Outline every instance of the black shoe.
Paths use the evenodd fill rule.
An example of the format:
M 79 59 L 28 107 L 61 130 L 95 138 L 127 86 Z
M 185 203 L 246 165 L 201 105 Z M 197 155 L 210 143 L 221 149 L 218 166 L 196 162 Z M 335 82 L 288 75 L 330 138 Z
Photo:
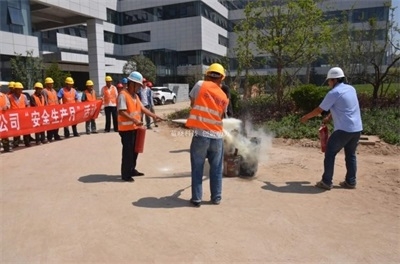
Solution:
M 136 170 L 135 169 L 132 173 L 132 176 L 144 176 L 145 174 L 140 172 Z
M 63 136 L 65 137 L 63 138 L 69 138 L 71 136 L 68 134 Z
M 104 130 L 104 133 L 109 133 L 111 131 L 109 130 Z
M 76 137 L 80 137 L 80 135 L 78 133 L 74 133 L 73 136 Z
M 86 132 L 87 135 L 90 135 L 92 133 L 90 132 Z
M 158 125 L 156 124 L 153 125 L 156 127 L 158 127 Z
M 59 141 L 63 139 L 58 135 L 56 135 L 54 139 L 54 140 Z
M 99 132 L 95 131 L 92 131 L 93 134 L 97 134 Z
M 150 129 L 153 129 L 149 126 L 149 127 L 146 128 L 152 130 Z
M 199 201 L 193 201 L 191 198 L 190 202 L 193 206 L 198 207 L 202 206 L 201 205 L 201 202 Z
M 122 178 L 123 181 L 132 182 L 134 182 L 134 179 L 132 178 Z
M 210 201 L 213 203 L 211 204 L 218 205 L 221 203 L 221 199 L 217 199 Z

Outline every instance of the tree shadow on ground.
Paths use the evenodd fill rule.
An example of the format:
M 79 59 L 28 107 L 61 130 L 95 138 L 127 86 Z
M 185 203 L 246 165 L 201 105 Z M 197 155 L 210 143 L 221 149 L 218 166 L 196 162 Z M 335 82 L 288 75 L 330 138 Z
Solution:
M 296 181 L 286 182 L 286 185 L 282 186 L 278 186 L 273 184 L 273 183 L 267 181 L 263 183 L 267 184 L 261 187 L 261 188 L 265 190 L 284 193 L 290 193 L 311 194 L 317 194 L 325 192 L 326 190 L 321 189 L 314 186 L 315 185 L 310 185 L 311 183 L 307 181 Z
M 78 179 L 78 181 L 85 183 L 91 183 L 110 182 L 117 182 L 126 183 L 124 180 L 123 182 L 120 175 L 115 175 L 97 174 L 91 174 L 89 175 L 83 176 Z

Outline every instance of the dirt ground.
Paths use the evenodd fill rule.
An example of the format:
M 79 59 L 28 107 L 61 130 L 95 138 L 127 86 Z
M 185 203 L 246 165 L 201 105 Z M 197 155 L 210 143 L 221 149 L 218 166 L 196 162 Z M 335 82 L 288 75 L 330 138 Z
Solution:
M 18 149 L 12 153 L 0 154 L 1 234 L 1 263 L 373 263 L 400 263 L 400 197 L 399 148 L 380 143 L 374 146 L 359 146 L 358 151 L 358 184 L 355 190 L 342 189 L 337 184 L 344 178 L 345 166 L 343 152 L 337 156 L 334 180 L 335 187 L 330 191 L 323 191 L 312 186 L 321 178 L 323 156 L 315 142 L 263 138 L 258 172 L 254 178 L 246 179 L 236 177 L 223 179 L 223 198 L 220 206 L 209 203 L 209 184 L 207 167 L 203 183 L 204 202 L 200 208 L 191 207 L 188 201 L 191 197 L 189 147 L 191 138 L 186 129 L 164 123 L 157 128 L 147 131 L 144 153 L 139 155 L 137 169 L 147 174 L 131 183 L 120 181 L 121 143 L 117 133 L 105 133 L 68 139 L 44 145 Z M 162 114 L 186 107 L 189 103 L 180 103 L 173 105 L 157 106 L 156 112 Z M 104 117 L 99 117 L 97 122 L 100 132 L 104 127 Z M 83 125 L 79 125 L 79 132 L 84 132 Z

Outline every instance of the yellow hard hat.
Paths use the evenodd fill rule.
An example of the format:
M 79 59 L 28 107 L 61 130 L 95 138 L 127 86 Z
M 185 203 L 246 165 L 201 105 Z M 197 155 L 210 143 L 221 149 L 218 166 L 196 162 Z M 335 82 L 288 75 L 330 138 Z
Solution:
M 45 79 L 45 84 L 53 84 L 54 82 L 52 78 L 48 77 Z
M 86 85 L 87 86 L 93 86 L 94 84 L 92 80 L 87 80 Z
M 34 86 L 34 88 L 39 88 L 43 89 L 43 87 L 42 83 L 38 82 L 36 82 Z
M 12 88 L 17 89 L 23 89 L 24 88 L 21 82 L 15 82 L 14 85 L 14 87 Z
M 217 76 L 212 74 L 212 73 L 216 73 L 222 75 L 222 79 L 226 78 L 225 77 L 225 72 L 224 68 L 221 64 L 217 63 L 214 63 L 210 65 L 206 72 L 206 75 L 212 77 L 219 77 Z
M 65 83 L 68 84 L 74 84 L 74 81 L 72 77 L 68 77 L 65 79 Z
M 8 88 L 14 88 L 15 82 L 14 81 L 10 81 L 8 85 Z
M 111 82 L 112 80 L 111 76 L 106 76 L 105 79 L 106 82 Z

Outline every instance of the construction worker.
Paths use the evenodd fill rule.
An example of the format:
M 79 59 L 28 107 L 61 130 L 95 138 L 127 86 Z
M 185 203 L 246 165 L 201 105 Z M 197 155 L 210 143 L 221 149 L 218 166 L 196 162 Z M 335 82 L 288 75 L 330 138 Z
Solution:
M 117 99 L 118 93 L 117 88 L 113 85 L 112 84 L 112 79 L 110 76 L 106 76 L 105 80 L 106 84 L 102 89 L 101 91 L 101 95 L 103 102 L 106 122 L 105 123 L 105 132 L 110 132 L 111 121 L 111 117 L 112 115 L 113 128 L 115 132 L 118 132 L 117 113 Z
M 153 85 L 151 81 L 147 81 L 147 82 L 146 86 L 150 89 L 151 93 L 151 106 L 149 110 L 153 113 L 155 114 L 155 108 L 153 97 L 153 93 L 152 89 Z M 157 127 L 158 127 L 158 125 L 156 121 L 156 120 L 153 119 L 154 126 Z
M 96 94 L 93 88 L 94 84 L 92 80 L 87 80 L 86 85 L 86 90 L 83 92 L 82 97 L 82 102 L 87 101 L 95 101 L 96 99 Z M 92 133 L 97 134 L 96 124 L 95 119 L 91 119 L 91 120 L 85 122 L 86 134 L 90 135 Z
M 48 78 L 45 78 L 45 89 L 42 90 L 42 93 L 45 100 L 45 105 L 58 105 L 59 103 L 56 90 L 53 88 L 54 84 L 54 80 L 50 77 L 46 77 Z M 50 143 L 54 140 L 61 140 L 61 138 L 59 135 L 59 130 L 58 128 L 56 129 L 47 131 L 47 139 Z
M 10 109 L 19 109 L 23 108 L 30 107 L 30 103 L 25 94 L 22 93 L 24 87 L 23 86 L 21 82 L 15 82 L 13 88 L 13 92 L 10 96 L 9 94 L 10 105 Z M 30 135 L 23 135 L 23 140 L 26 147 L 30 147 Z M 13 143 L 13 147 L 15 148 L 19 146 L 20 142 L 20 137 L 18 136 L 14 138 Z
M 154 104 L 153 99 L 152 92 L 148 86 L 147 88 L 147 81 L 145 78 L 143 84 L 139 92 L 140 94 L 140 99 L 143 106 L 150 111 L 150 110 Z M 150 124 L 151 124 L 150 120 L 150 116 L 146 115 L 142 116 L 142 122 L 144 117 L 145 118 L 146 124 L 147 129 L 152 129 Z
M 139 72 L 135 71 L 128 76 L 128 88 L 122 90 L 118 96 L 118 122 L 119 134 L 121 138 L 122 148 L 121 176 L 123 181 L 134 181 L 133 176 L 142 176 L 145 174 L 136 170 L 136 165 L 138 153 L 134 152 L 137 129 L 142 126 L 141 117 L 142 113 L 144 113 L 159 121 L 163 119 L 152 113 L 142 105 L 137 94 L 142 86 L 143 84 L 143 77 Z
M 222 118 L 224 117 L 229 101 L 226 95 L 221 88 L 221 83 L 225 76 L 225 71 L 222 65 L 215 63 L 210 65 L 206 72 L 205 80 L 197 82 L 190 93 L 191 107 L 189 118 L 187 119 L 186 126 L 193 129 L 194 132 L 190 148 L 191 170 L 191 186 L 192 196 L 190 200 L 191 204 L 199 208 L 202 201 L 202 181 L 205 159 L 207 158 L 210 165 L 210 171 L 209 175 L 210 181 L 211 203 L 215 204 L 219 204 L 221 200 L 222 186 L 223 154 L 223 131 Z
M 118 83 L 116 87 L 119 95 L 119 93 L 120 93 L 123 88 L 124 90 L 124 85 L 122 83 Z
M 127 78 L 123 78 L 121 81 L 122 84 L 124 89 L 127 89 L 128 81 L 128 79 Z
M 69 104 L 77 102 L 80 102 L 77 91 L 73 88 L 74 81 L 72 77 L 67 77 L 65 80 L 65 87 L 64 87 L 59 90 L 57 95 L 59 100 L 60 104 Z M 76 125 L 72 125 L 72 129 L 74 137 L 78 137 L 80 136 L 78 132 L 77 131 L 77 125 L 75 124 Z M 67 138 L 70 136 L 69 127 L 64 127 L 64 137 Z
M 1 92 L 0 93 L 0 110 L 3 111 L 10 109 L 10 103 L 9 99 L 7 95 Z M 12 151 L 10 147 L 10 142 L 8 138 L 2 138 L 1 141 L 3 147 L 3 151 L 6 152 L 10 152 Z
M 322 121 L 326 123 L 333 119 L 334 127 L 334 131 L 330 136 L 327 143 L 324 160 L 324 171 L 322 175 L 322 179 L 316 183 L 316 187 L 326 190 L 331 190 L 333 187 L 333 179 L 335 160 L 337 154 L 344 148 L 346 171 L 345 180 L 339 183 L 341 187 L 349 189 L 356 189 L 356 182 L 357 164 L 356 155 L 356 149 L 363 129 L 360 109 L 356 89 L 352 86 L 345 83 L 346 79 L 343 70 L 338 67 L 333 67 L 328 71 L 326 79 L 330 89 L 319 106 L 299 119 L 302 123 L 306 123 L 309 119 L 319 115 L 324 111 L 330 111 L 330 114 Z
M 9 91 L 8 91 L 7 95 L 9 95 L 13 94 L 13 90 L 15 82 L 14 81 L 10 81 L 8 85 L 8 87 Z
M 32 94 L 31 106 L 36 107 L 38 107 L 46 105 L 46 102 L 44 97 L 42 93 L 43 89 L 43 87 L 42 83 L 38 82 L 36 82 L 34 86 L 35 91 L 33 95 Z M 46 139 L 45 134 L 45 132 L 38 132 L 40 133 L 35 133 L 35 139 L 36 145 L 40 145 L 40 143 L 44 144 L 48 142 Z

